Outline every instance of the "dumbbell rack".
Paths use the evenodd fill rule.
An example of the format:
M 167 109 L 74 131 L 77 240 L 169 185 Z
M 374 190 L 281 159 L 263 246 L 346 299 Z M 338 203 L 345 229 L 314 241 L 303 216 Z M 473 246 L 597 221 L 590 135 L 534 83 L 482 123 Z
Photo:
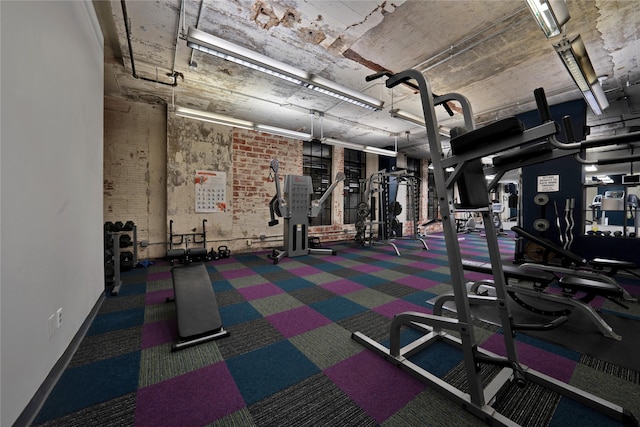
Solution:
M 131 269 L 136 265 L 137 259 L 137 228 L 132 221 L 128 220 L 126 230 L 121 221 L 115 223 L 107 222 L 104 227 L 104 256 L 105 288 L 110 290 L 111 295 L 118 295 L 122 283 L 121 278 L 121 271 Z M 121 248 L 133 246 L 133 252 L 122 252 Z M 128 238 L 121 238 L 124 236 Z

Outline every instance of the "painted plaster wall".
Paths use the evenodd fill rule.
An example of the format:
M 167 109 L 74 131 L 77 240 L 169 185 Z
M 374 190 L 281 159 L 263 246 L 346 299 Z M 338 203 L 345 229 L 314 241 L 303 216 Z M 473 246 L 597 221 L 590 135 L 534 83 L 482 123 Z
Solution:
M 103 175 L 104 221 L 134 221 L 137 227 L 138 251 L 138 259 L 156 258 L 164 256 L 166 249 L 166 172 L 167 168 L 166 155 L 166 106 L 126 100 L 121 98 L 104 97 L 104 120 L 105 124 L 104 137 L 104 171 Z M 149 243 L 147 247 L 140 246 L 141 240 Z

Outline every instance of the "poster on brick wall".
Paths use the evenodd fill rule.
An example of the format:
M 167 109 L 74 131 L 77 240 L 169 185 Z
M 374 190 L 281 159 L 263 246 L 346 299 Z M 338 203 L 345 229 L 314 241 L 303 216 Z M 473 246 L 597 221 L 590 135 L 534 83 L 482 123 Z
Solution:
M 225 192 L 226 186 L 226 172 L 214 171 L 197 170 L 195 176 L 195 213 L 218 212 L 226 212 L 226 196 Z

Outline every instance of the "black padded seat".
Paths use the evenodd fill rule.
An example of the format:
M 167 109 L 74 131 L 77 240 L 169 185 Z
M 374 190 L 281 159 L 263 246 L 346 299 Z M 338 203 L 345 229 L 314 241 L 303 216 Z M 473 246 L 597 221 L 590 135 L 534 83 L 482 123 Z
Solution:
M 520 162 L 545 153 L 551 152 L 554 148 L 546 141 L 540 141 L 514 151 L 493 157 L 492 161 L 494 166 L 511 165 L 516 165 Z
M 600 258 L 595 258 L 590 261 L 591 265 L 596 268 L 608 268 L 618 270 L 632 270 L 637 268 L 637 265 L 633 262 L 617 260 Z
M 508 263 L 502 263 L 502 269 L 505 277 L 521 280 L 525 280 L 536 283 L 547 284 L 553 282 L 556 278 L 553 274 L 548 272 L 534 269 L 523 269 L 515 265 Z M 470 260 L 462 260 L 462 265 L 464 270 L 465 270 L 488 274 L 492 274 L 492 267 L 490 263 Z
M 567 276 L 562 278 L 561 278 L 559 282 L 562 287 L 577 291 L 581 291 L 596 294 L 605 297 L 623 297 L 623 290 L 619 287 L 612 284 L 584 278 L 573 276 Z
M 525 128 L 522 122 L 516 117 L 512 116 L 495 122 L 483 127 L 462 134 L 451 139 L 451 151 L 453 155 L 459 155 L 480 146 L 504 139 L 511 136 L 523 133 Z

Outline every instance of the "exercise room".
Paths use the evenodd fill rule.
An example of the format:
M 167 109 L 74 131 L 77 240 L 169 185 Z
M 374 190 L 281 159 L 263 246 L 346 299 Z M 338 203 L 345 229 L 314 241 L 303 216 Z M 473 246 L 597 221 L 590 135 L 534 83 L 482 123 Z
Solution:
M 395 2 L 298 0 L 57 0 L 49 1 L 0 1 L 1 67 L 0 426 L 384 426 L 637 426 L 640 419 L 640 76 L 640 14 L 635 0 L 399 0 Z

